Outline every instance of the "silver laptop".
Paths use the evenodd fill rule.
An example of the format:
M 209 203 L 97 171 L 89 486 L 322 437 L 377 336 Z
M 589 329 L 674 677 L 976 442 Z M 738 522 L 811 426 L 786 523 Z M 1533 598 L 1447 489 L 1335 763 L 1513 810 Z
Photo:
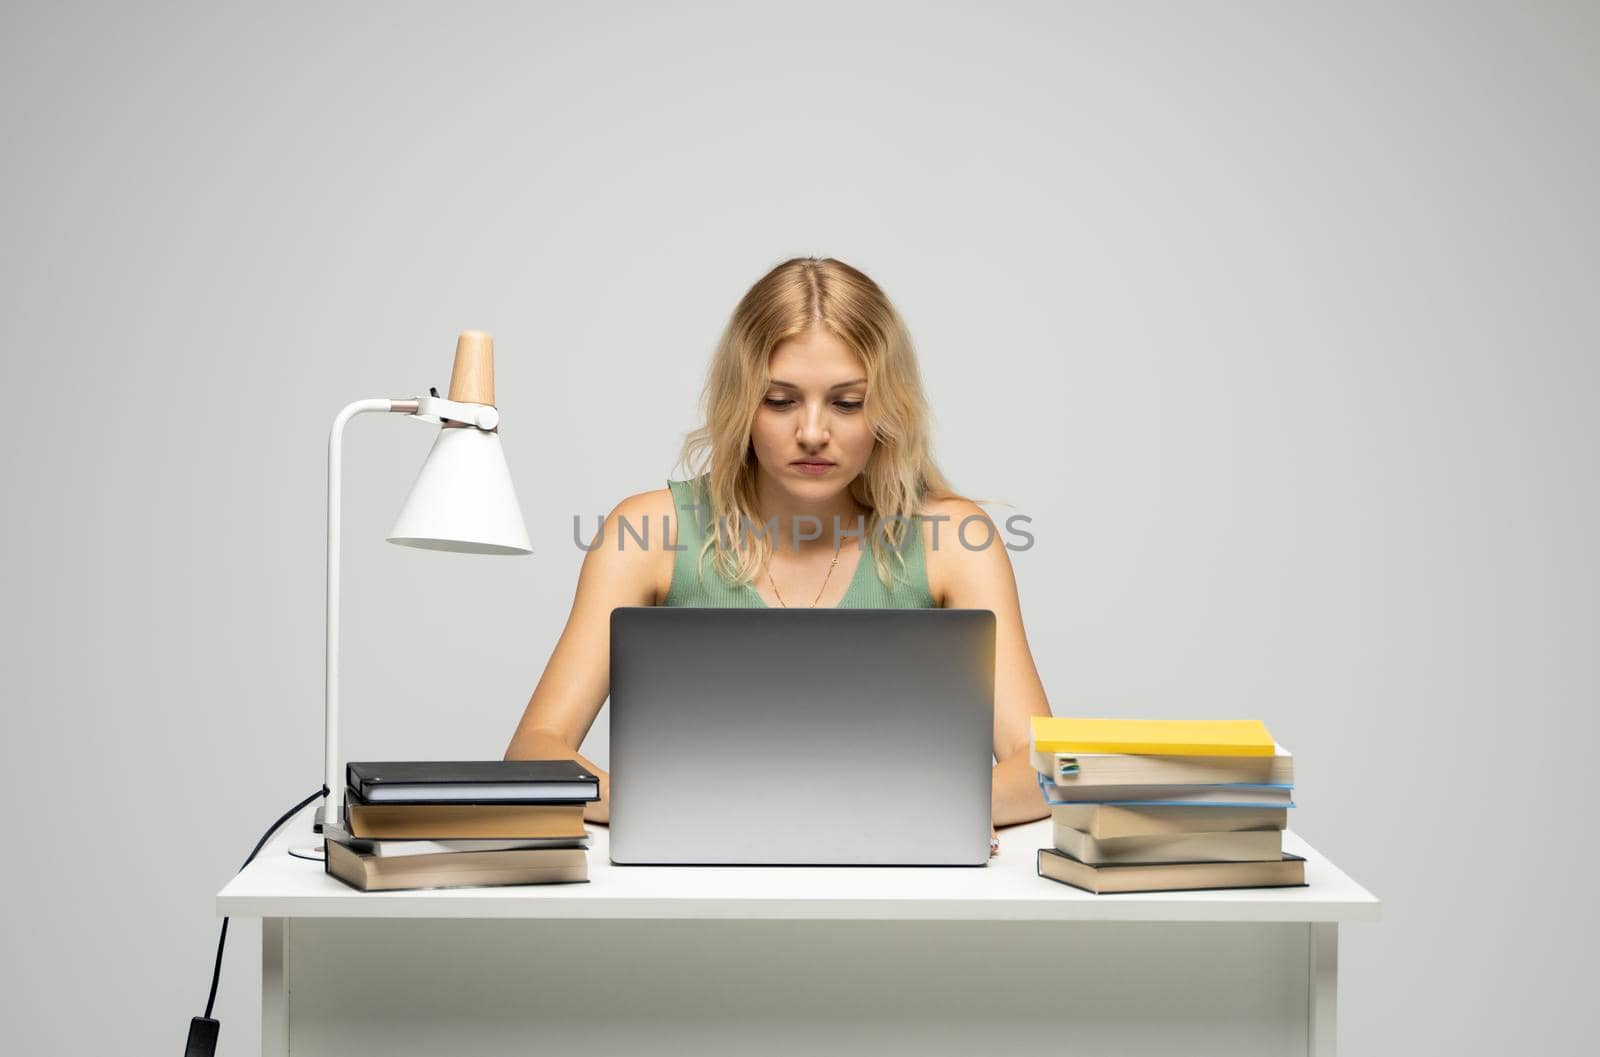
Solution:
M 610 858 L 618 864 L 982 865 L 989 860 L 995 618 L 991 610 L 783 609 L 620 607 L 611 612 L 610 787 Z

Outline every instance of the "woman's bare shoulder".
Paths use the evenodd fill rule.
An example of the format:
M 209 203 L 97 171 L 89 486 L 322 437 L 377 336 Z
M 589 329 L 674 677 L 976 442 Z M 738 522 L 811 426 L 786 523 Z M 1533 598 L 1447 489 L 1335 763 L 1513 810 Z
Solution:
M 988 517 L 982 508 L 973 500 L 962 497 L 927 498 L 923 503 L 923 517 L 936 516 L 947 518 L 950 522 L 959 523 L 962 519 L 974 515 Z
M 670 488 L 663 487 L 628 496 L 619 502 L 613 510 L 614 514 L 636 518 L 649 513 L 653 522 L 656 517 L 670 516 L 674 509 L 674 500 Z
M 638 563 L 642 576 L 647 577 L 654 604 L 661 604 L 670 590 L 675 552 L 669 548 L 676 544 L 677 531 L 674 498 L 670 488 L 663 487 L 630 495 L 619 502 L 607 518 L 607 522 L 618 522 L 614 530 L 607 532 L 607 543 L 622 550 L 630 550 L 647 558 Z M 627 524 L 626 531 L 621 526 L 622 521 Z
M 937 606 L 949 607 L 952 587 L 984 574 L 984 566 L 992 565 L 992 556 L 986 561 L 978 555 L 999 545 L 998 532 L 991 517 L 973 500 L 961 496 L 925 499 L 921 516 L 925 558 L 924 563 L 930 592 Z

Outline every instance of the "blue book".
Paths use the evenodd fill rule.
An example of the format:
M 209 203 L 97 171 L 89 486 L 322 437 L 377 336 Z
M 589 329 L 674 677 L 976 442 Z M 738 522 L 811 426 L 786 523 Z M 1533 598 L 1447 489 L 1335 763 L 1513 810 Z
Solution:
M 1292 785 L 1267 783 L 1222 783 L 1178 785 L 1075 786 L 1052 783 L 1039 773 L 1037 780 L 1047 804 L 1107 804 L 1129 806 L 1292 807 Z

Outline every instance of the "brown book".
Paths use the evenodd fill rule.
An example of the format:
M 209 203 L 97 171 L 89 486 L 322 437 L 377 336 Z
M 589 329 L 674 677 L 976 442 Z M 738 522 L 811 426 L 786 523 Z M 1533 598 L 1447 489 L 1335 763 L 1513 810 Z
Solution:
M 351 799 L 346 806 L 348 830 L 353 837 L 371 839 L 580 838 L 586 836 L 583 820 L 584 803 L 563 804 L 368 804 Z
M 1100 840 L 1126 837 L 1172 835 L 1192 833 L 1286 828 L 1287 808 L 1266 807 L 1172 806 L 1137 806 L 1094 804 L 1051 805 L 1052 816 L 1056 823 L 1082 831 Z
M 1086 864 L 1119 863 L 1158 863 L 1212 861 L 1278 861 L 1282 854 L 1282 831 L 1276 829 L 1172 834 L 1099 839 L 1056 820 L 1053 826 L 1053 841 L 1055 848 Z
M 1096 894 L 1244 888 L 1305 886 L 1304 859 L 1286 852 L 1279 861 L 1253 862 L 1218 862 L 1085 864 L 1056 849 L 1039 849 L 1037 861 L 1037 875 Z
M 586 848 L 590 845 L 586 838 L 534 838 L 429 840 L 425 839 L 370 840 L 339 834 L 336 828 L 324 825 L 324 837 L 345 845 L 360 853 L 392 858 L 405 856 L 462 852 L 479 852 L 536 848 Z
M 581 882 L 588 881 L 587 854 L 583 849 L 539 848 L 476 852 L 455 852 L 390 858 L 362 853 L 335 841 L 324 840 L 326 872 L 358 890 L 369 891 Z

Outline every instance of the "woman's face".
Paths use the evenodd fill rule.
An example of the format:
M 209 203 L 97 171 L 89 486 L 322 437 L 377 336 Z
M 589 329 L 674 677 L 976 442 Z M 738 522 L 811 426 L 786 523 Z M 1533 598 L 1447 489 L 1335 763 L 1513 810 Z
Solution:
M 751 440 L 760 466 L 772 481 L 796 497 L 814 501 L 830 498 L 841 491 L 864 470 L 876 441 L 863 409 L 866 391 L 866 372 L 858 357 L 825 327 L 816 326 L 801 336 L 784 341 L 770 354 L 769 384 L 755 415 Z

